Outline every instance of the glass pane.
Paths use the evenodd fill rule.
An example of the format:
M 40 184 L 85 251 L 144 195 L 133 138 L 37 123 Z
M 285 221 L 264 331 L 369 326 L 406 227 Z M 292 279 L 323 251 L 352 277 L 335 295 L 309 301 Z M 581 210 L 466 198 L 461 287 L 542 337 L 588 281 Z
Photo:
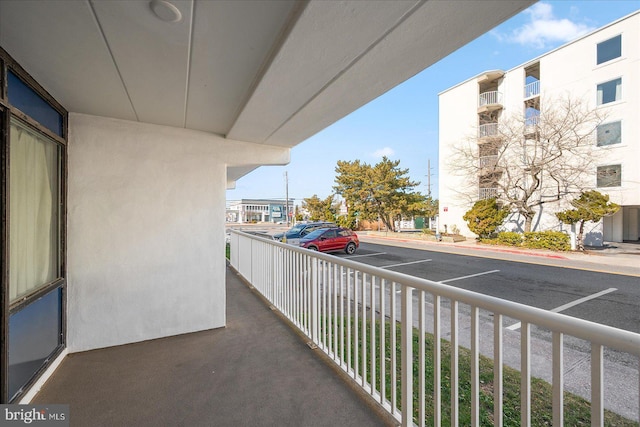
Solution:
M 9 221 L 10 267 L 9 294 L 11 303 L 41 286 L 59 277 L 59 220 L 60 186 L 59 149 L 57 144 L 23 125 L 13 118 L 10 125 L 10 194 Z
M 621 121 L 609 123 L 598 126 L 597 131 L 597 146 L 603 146 L 612 145 L 621 143 Z
M 604 83 L 598 85 L 597 89 L 598 93 L 598 103 L 599 105 L 617 101 L 621 99 L 621 78 L 620 78 Z
M 62 324 L 61 326 L 62 289 L 58 288 L 31 303 L 19 311 L 10 315 L 9 322 L 9 395 L 11 399 L 33 376 L 61 343 Z
M 63 116 L 41 97 L 21 80 L 13 73 L 9 70 L 8 74 L 8 83 L 7 92 L 9 103 L 22 111 L 59 136 L 63 136 Z
M 621 56 L 621 34 L 606 41 L 602 42 L 597 45 L 597 65 L 619 57 Z
M 609 165 L 607 166 L 602 166 L 597 168 L 597 187 L 616 187 L 621 186 L 621 165 Z

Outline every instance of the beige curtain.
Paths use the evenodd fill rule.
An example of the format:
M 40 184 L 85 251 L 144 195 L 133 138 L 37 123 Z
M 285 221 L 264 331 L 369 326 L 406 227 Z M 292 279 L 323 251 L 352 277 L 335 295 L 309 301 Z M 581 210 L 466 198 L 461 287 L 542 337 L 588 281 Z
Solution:
M 10 250 L 10 277 L 9 290 L 11 302 L 24 295 L 53 280 L 58 276 L 59 194 L 59 175 L 58 148 L 56 143 L 32 130 L 14 119 L 10 125 L 10 205 L 9 216 L 10 228 L 9 232 Z

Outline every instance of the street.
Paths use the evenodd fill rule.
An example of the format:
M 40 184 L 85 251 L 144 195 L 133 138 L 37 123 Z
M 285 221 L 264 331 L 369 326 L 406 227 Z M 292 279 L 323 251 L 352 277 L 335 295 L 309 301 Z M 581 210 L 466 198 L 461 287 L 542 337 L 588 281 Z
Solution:
M 637 277 L 566 268 L 468 256 L 378 244 L 362 243 L 354 256 L 338 255 L 352 260 L 473 291 L 599 323 L 640 334 L 640 288 Z M 515 325 L 506 325 L 513 329 Z

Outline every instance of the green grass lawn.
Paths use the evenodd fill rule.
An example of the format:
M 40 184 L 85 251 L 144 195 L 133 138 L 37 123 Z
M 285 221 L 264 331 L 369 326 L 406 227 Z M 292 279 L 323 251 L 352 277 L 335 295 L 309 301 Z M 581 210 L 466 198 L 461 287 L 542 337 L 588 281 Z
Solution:
M 520 426 L 520 372 L 504 365 L 503 370 L 503 420 L 505 426 Z M 536 426 L 552 426 L 552 385 L 538 378 L 531 378 L 531 425 Z M 459 426 L 471 425 L 471 373 L 470 369 L 471 355 L 468 349 L 459 347 Z M 493 360 L 480 355 L 480 422 L 482 426 L 493 426 Z M 451 347 L 449 341 L 441 340 L 441 367 L 442 425 L 450 425 L 451 407 L 450 373 Z M 564 423 L 568 426 L 590 426 L 590 403 L 581 397 L 565 392 L 564 397 Z M 433 425 L 433 347 L 434 337 L 427 333 L 424 338 L 426 348 L 425 375 L 426 425 Z M 419 361 L 418 354 L 420 337 L 418 330 L 413 330 L 414 388 L 414 420 L 417 424 L 419 414 Z M 385 322 L 385 373 L 387 399 L 391 388 L 391 371 L 390 322 Z M 609 411 L 605 411 L 605 426 L 638 426 L 639 424 Z M 370 322 L 367 322 L 367 335 L 363 343 L 361 335 L 357 343 L 352 339 L 352 360 L 355 346 L 360 354 L 365 344 L 368 358 L 370 354 Z M 379 354 L 380 344 L 380 324 L 376 321 L 376 358 Z M 380 363 L 376 362 L 376 389 L 380 391 Z M 397 377 L 400 378 L 400 351 L 397 347 Z M 401 332 L 399 324 L 396 325 L 397 343 L 401 342 Z M 399 381 L 396 385 L 398 396 L 398 405 L 401 406 L 401 393 Z M 355 326 L 347 318 L 348 327 L 352 328 L 352 338 L 355 335 Z M 367 380 L 371 382 L 371 373 L 367 372 Z

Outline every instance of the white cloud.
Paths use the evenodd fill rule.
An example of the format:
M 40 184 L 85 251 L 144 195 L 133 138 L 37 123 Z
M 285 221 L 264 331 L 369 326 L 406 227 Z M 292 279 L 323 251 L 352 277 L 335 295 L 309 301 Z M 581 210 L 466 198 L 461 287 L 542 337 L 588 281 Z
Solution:
M 500 34 L 496 32 L 492 33 L 501 41 L 506 41 L 536 48 L 542 49 L 546 48 L 570 41 L 594 29 L 583 23 L 576 22 L 566 18 L 559 18 L 554 15 L 552 5 L 540 2 L 532 6 L 523 13 L 529 14 L 529 21 L 509 34 Z M 571 14 L 575 14 L 574 10 Z
M 389 157 L 394 156 L 395 152 L 392 148 L 388 147 L 386 147 L 377 150 L 371 154 L 373 157 L 380 158 L 385 157 L 383 156 Z

